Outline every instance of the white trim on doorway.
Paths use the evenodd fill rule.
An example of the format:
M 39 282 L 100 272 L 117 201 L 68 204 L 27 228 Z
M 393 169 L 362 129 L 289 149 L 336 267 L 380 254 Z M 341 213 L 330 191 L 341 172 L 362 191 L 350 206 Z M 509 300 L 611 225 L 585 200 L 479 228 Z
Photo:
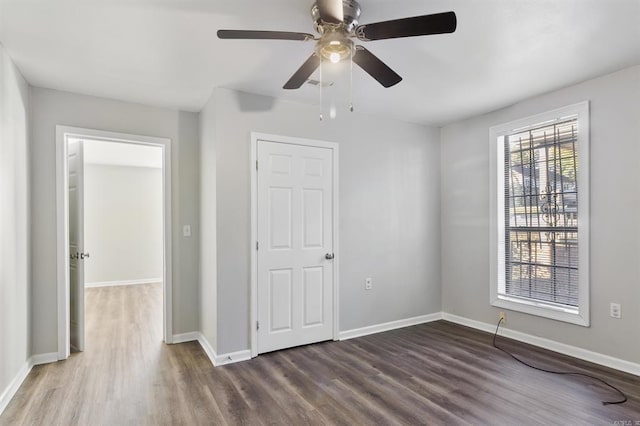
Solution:
M 250 160 L 251 180 L 251 224 L 250 295 L 250 349 L 252 358 L 258 356 L 258 337 L 256 324 L 258 316 L 257 288 L 257 256 L 256 243 L 258 236 L 258 216 L 257 204 L 258 197 L 257 184 L 258 174 L 256 169 L 258 141 L 265 141 L 330 149 L 332 153 L 333 174 L 332 178 L 333 192 L 333 206 L 332 210 L 333 232 L 333 250 L 335 257 L 333 261 L 333 293 L 334 297 L 333 304 L 333 340 L 339 340 L 339 258 L 339 207 L 338 203 L 339 197 L 339 147 L 337 143 L 308 139 L 251 132 L 251 156 Z
M 164 260 L 164 268 L 162 280 L 164 287 L 163 307 L 164 317 L 164 339 L 166 343 L 173 343 L 172 320 L 172 226 L 171 208 L 172 204 L 171 187 L 171 139 L 119 133 L 58 125 L 56 129 L 56 194 L 57 216 L 56 220 L 57 230 L 57 285 L 58 319 L 58 360 L 66 359 L 70 354 L 70 346 L 69 317 L 70 313 L 69 300 L 69 258 L 68 233 L 67 156 L 67 139 L 74 138 L 112 142 L 116 142 L 159 147 L 163 149 L 163 180 Z

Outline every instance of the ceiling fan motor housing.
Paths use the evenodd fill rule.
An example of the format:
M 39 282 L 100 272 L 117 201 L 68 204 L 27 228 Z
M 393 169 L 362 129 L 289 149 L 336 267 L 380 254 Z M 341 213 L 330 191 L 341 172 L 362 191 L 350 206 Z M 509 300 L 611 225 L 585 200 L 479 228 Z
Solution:
M 342 0 L 342 22 L 337 23 L 324 21 L 321 17 L 320 7 L 317 1 L 312 7 L 311 12 L 314 23 L 315 30 L 320 34 L 324 34 L 325 30 L 332 26 L 333 30 L 337 27 L 344 29 L 348 33 L 352 33 L 358 24 L 358 20 L 360 16 L 361 11 L 359 3 L 354 0 Z

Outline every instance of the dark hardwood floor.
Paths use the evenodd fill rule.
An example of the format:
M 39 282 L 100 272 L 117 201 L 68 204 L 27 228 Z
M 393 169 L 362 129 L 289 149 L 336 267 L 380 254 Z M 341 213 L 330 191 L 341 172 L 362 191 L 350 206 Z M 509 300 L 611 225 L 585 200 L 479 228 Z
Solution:
M 599 376 L 624 390 L 630 398 L 626 404 L 604 406 L 600 401 L 619 397 L 616 393 L 598 383 L 582 377 L 552 375 L 529 369 L 491 346 L 491 335 L 443 321 L 426 324 L 341 342 L 328 342 L 262 355 L 250 361 L 214 368 L 197 342 L 168 346 L 161 342 L 161 288 L 158 284 L 92 289 L 87 292 L 88 339 L 86 352 L 72 355 L 67 361 L 35 367 L 0 419 L 1 425 L 115 425 L 320 424 L 369 425 L 378 424 L 569 425 L 618 424 L 623 426 L 640 424 L 640 378 L 502 338 L 501 345 L 529 361 L 546 368 L 577 371 Z

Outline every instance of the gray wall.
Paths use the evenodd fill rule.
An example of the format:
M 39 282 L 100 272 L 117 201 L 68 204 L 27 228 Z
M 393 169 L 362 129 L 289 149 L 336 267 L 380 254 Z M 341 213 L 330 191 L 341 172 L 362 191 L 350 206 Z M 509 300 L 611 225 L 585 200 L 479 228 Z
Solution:
M 441 311 L 440 262 L 440 154 L 438 129 L 339 110 L 337 119 L 319 122 L 317 106 L 280 101 L 271 98 L 218 88 L 206 109 L 215 115 L 214 136 L 201 141 L 201 152 L 215 151 L 200 167 L 216 169 L 217 273 L 217 353 L 225 353 L 249 348 L 250 226 L 250 135 L 251 131 L 339 142 L 340 260 L 340 330 L 348 330 Z M 364 291 L 364 277 L 373 277 L 373 291 Z M 203 201 L 203 209 L 213 209 Z
M 0 43 L 0 396 L 26 363 L 29 356 L 29 309 L 28 305 L 29 289 L 29 275 L 28 261 L 29 257 L 28 188 L 28 164 L 29 88 Z
M 214 350 L 218 351 L 217 346 L 217 329 L 218 325 L 217 310 L 217 297 L 216 214 L 216 168 L 215 135 L 216 126 L 215 103 L 212 98 L 203 109 L 200 114 L 200 204 L 201 208 L 200 217 L 201 238 L 200 243 L 200 330 Z
M 199 216 L 198 189 L 198 114 L 159 108 L 39 88 L 32 88 L 32 148 L 30 157 L 31 169 L 32 246 L 31 250 L 32 298 L 31 334 L 32 354 L 57 352 L 56 262 L 55 125 L 64 125 L 168 138 L 172 139 L 172 156 L 173 204 L 172 209 L 173 241 L 173 295 L 174 333 L 190 332 L 198 329 L 198 220 Z M 192 224 L 194 235 L 190 238 L 182 237 L 181 230 L 183 224 Z
M 85 284 L 139 280 L 153 280 L 162 281 L 163 271 L 163 215 L 162 168 L 93 164 L 84 164 L 84 251 L 92 255 L 84 261 Z M 160 148 L 146 147 L 147 150 L 160 150 Z M 86 150 L 92 142 L 85 142 Z
M 442 130 L 442 269 L 443 311 L 483 322 L 496 323 L 499 310 L 489 305 L 489 153 L 488 143 L 489 127 L 584 100 L 591 100 L 591 220 L 590 224 L 591 240 L 590 268 L 591 278 L 591 328 L 583 327 L 508 311 L 508 328 L 634 362 L 640 362 L 640 229 L 638 217 L 640 203 L 640 67 L 634 67 L 521 102 L 505 109 L 446 126 Z M 613 319 L 608 316 L 609 302 L 622 303 L 622 319 Z

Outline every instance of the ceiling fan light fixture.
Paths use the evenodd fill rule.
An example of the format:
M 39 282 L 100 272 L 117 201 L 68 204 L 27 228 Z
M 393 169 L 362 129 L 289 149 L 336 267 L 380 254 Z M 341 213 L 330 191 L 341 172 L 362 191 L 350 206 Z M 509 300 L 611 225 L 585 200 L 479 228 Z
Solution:
M 325 34 L 317 44 L 317 53 L 323 60 L 327 60 L 333 63 L 337 63 L 351 56 L 353 48 L 353 42 L 348 38 L 338 32 L 330 34 Z

